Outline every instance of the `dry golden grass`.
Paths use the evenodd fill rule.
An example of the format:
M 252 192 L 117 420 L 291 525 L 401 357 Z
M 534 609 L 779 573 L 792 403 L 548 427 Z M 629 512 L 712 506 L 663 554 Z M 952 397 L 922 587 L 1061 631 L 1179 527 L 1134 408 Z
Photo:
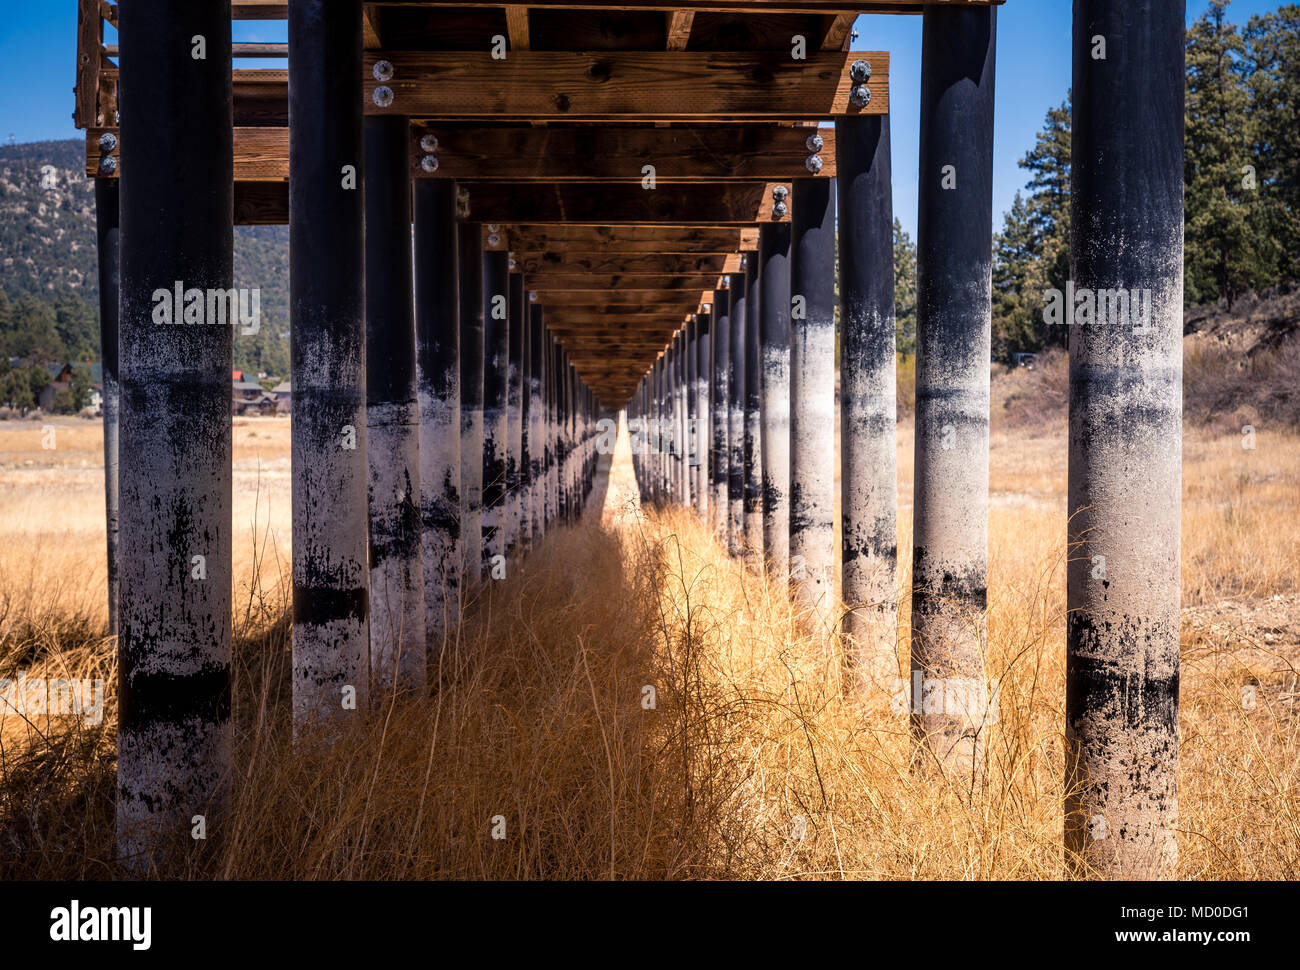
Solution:
M 237 560 L 235 798 L 220 850 L 192 873 L 237 878 L 995 878 L 1064 879 L 1061 836 L 1064 657 L 1065 442 L 1061 431 L 1030 434 L 994 425 L 987 674 L 1002 681 L 990 785 L 977 793 L 918 764 L 904 723 L 885 706 L 843 695 L 836 642 L 807 636 L 785 595 L 728 557 L 690 512 L 638 510 L 625 455 L 615 465 L 604 521 L 549 534 L 543 547 L 478 602 L 459 640 L 433 663 L 430 698 L 387 705 L 334 744 L 288 744 L 288 648 L 284 580 L 264 539 L 266 521 L 279 523 L 280 558 L 288 544 L 287 483 Z M 1300 608 L 1294 582 L 1300 545 L 1300 438 L 1260 435 L 1257 450 L 1243 453 L 1238 437 L 1189 434 L 1186 447 L 1180 875 L 1201 880 L 1300 877 L 1300 703 L 1295 700 Z M 113 877 L 113 706 L 101 726 L 66 720 L 0 733 L 0 872 L 16 877 Z M 0 630 L 0 678 L 19 670 L 113 677 L 113 658 L 96 605 L 103 574 L 22 565 L 41 549 L 55 564 L 103 559 L 93 479 L 67 534 L 17 518 L 8 505 L 0 530 L 0 588 L 11 596 Z M 911 435 L 900 435 L 900 548 L 910 548 Z M 28 492 L 21 515 L 54 514 L 69 497 Z M 4 489 L 26 460 L 0 429 Z M 255 477 L 237 480 L 238 508 L 253 523 Z M 494 816 L 505 817 L 505 839 L 491 838 Z M 898 666 L 905 669 L 907 597 Z M 1242 704 L 1243 688 L 1254 688 L 1255 708 Z

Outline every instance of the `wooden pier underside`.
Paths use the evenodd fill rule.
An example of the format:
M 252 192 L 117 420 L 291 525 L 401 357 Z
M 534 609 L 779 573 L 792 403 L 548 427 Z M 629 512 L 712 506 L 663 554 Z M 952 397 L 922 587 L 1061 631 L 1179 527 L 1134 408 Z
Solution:
M 546 321 L 597 398 L 608 406 L 622 405 L 683 323 L 757 244 L 759 224 L 790 219 L 790 180 L 835 176 L 835 130 L 817 124 L 860 113 L 885 114 L 889 109 L 889 54 L 854 49 L 853 21 L 863 13 L 918 14 L 924 0 L 705 0 L 699 3 L 646 0 L 534 0 L 526 5 L 392 1 L 365 5 L 364 103 L 368 115 L 396 114 L 411 118 L 411 178 L 455 179 L 463 195 L 462 219 L 484 224 L 485 249 L 509 249 Z M 282 44 L 234 44 L 235 220 L 242 225 L 288 222 L 288 71 L 254 67 L 258 59 L 286 57 Z M 117 177 L 116 48 L 103 45 L 103 22 L 116 24 L 116 4 L 80 0 L 75 120 L 87 135 L 87 175 L 98 178 Z M 233 20 L 283 20 L 287 3 L 231 0 Z M 853 65 L 864 60 L 870 67 L 868 104 L 853 104 Z M 948 0 L 948 5 L 999 5 L 1002 0 Z

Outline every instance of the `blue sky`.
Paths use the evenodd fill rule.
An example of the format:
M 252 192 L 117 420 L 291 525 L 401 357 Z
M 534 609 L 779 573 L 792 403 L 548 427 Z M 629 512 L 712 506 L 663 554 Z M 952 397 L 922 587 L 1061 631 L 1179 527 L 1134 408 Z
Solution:
M 1071 0 L 1010 0 L 999 10 L 994 195 L 995 230 L 1027 177 L 1017 162 L 1030 148 L 1049 108 L 1064 101 L 1070 82 Z M 0 141 L 30 141 L 78 137 L 72 122 L 76 11 L 76 0 L 0 0 Z M 914 238 L 916 225 L 921 17 L 875 15 L 858 18 L 856 49 L 890 51 L 895 214 Z M 235 40 L 268 42 L 285 40 L 284 23 L 236 23 Z M 1230 17 L 1242 25 L 1251 15 L 1276 10 L 1283 0 L 1233 0 Z M 1187 0 L 1189 24 L 1208 7 L 1208 0 Z

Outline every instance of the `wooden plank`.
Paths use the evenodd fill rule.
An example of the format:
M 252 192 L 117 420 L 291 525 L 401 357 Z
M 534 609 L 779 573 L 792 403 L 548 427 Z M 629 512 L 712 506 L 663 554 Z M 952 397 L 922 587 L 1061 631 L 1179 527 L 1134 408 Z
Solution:
M 843 13 L 830 16 L 821 45 L 821 50 L 847 50 L 851 36 L 853 24 L 856 19 L 857 13 Z
M 889 54 L 881 52 L 809 52 L 806 60 L 793 60 L 787 51 L 727 52 L 579 52 L 527 51 L 496 61 L 489 52 L 408 52 L 367 50 L 363 78 L 367 114 L 402 114 L 415 118 L 460 118 L 578 120 L 628 119 L 659 120 L 711 118 L 724 121 L 813 119 L 888 112 Z M 871 103 L 861 110 L 850 105 L 849 64 L 860 57 L 872 64 Z M 373 77 L 373 63 L 381 58 L 393 64 L 393 78 L 382 85 Z M 392 92 L 392 100 L 381 107 L 372 96 L 381 85 Z
M 487 128 L 457 128 L 437 125 L 413 127 L 411 142 L 412 173 L 416 177 L 454 178 L 462 182 L 491 181 L 621 180 L 643 185 L 664 183 L 737 179 L 779 181 L 805 177 L 832 177 L 836 174 L 834 128 L 820 129 L 822 166 L 815 176 L 808 168 L 808 159 L 814 153 L 806 143 L 814 131 L 758 124 L 717 126 L 681 125 L 669 128 L 636 128 L 608 125 L 530 129 L 509 127 Z M 426 134 L 437 138 L 435 173 L 424 172 L 422 163 L 427 154 L 419 143 Z
M 691 10 L 674 10 L 669 14 L 668 33 L 666 49 L 670 51 L 685 51 L 690 38 L 695 12 Z
M 855 11 L 861 13 L 920 14 L 926 4 L 937 0 L 859 0 L 847 8 L 844 0 L 535 0 L 530 0 L 529 7 L 547 9 L 634 10 L 682 10 L 739 13 L 809 13 L 830 14 Z M 287 18 L 287 3 L 282 0 L 232 0 L 232 19 L 247 20 L 283 20 Z M 384 0 L 385 6 L 402 7 L 421 7 L 501 8 L 500 1 L 493 3 L 482 0 Z M 1006 0 L 940 0 L 951 5 L 999 6 Z
M 510 51 L 526 51 L 530 49 L 530 38 L 528 8 L 522 5 L 505 5 L 509 46 Z
M 102 24 L 99 0 L 79 0 L 77 10 L 77 53 L 76 76 L 74 86 L 74 106 L 73 119 L 76 127 L 86 129 L 99 123 L 98 100 L 102 54 Z
M 715 288 L 720 274 L 705 272 L 673 275 L 647 276 L 612 274 L 598 276 L 590 274 L 551 274 L 543 269 L 527 277 L 529 289 L 538 293 L 543 299 L 555 293 L 574 292 L 607 291 L 623 287 L 650 289 L 670 289 L 683 288 L 704 289 Z
M 239 182 L 263 182 L 288 181 L 289 160 L 288 130 L 283 128 L 259 127 L 236 127 L 234 131 L 234 181 Z M 119 140 L 115 154 L 120 151 L 120 134 L 117 128 L 108 126 L 96 126 L 86 131 L 86 174 L 91 177 L 99 176 L 100 149 L 99 140 L 104 133 L 111 133 Z M 120 174 L 120 167 L 114 176 Z
M 526 256 L 521 260 L 523 272 L 531 277 L 535 273 L 540 280 L 551 275 L 582 274 L 631 276 L 636 275 L 675 275 L 695 273 L 710 273 L 719 274 L 739 271 L 740 255 L 640 254 L 626 255 L 587 254 L 552 252 L 539 255 Z M 644 289 L 654 289 L 658 287 L 640 287 Z
M 555 292 L 538 295 L 538 302 L 549 308 L 577 307 L 586 308 L 601 305 L 611 306 L 615 305 L 696 308 L 706 300 L 702 289 L 667 291 L 651 289 L 617 289 L 615 290 L 586 293 L 576 292 Z
M 650 254 L 724 254 L 756 248 L 758 232 L 756 228 L 743 229 L 700 227 L 677 228 L 543 225 L 514 225 L 509 228 L 512 249 L 518 254 L 533 255 L 551 252 L 630 255 L 639 253 Z
M 467 221 L 509 223 L 565 223 L 585 225 L 607 225 L 620 224 L 688 226 L 694 224 L 710 225 L 745 224 L 790 220 L 789 211 L 777 220 L 772 211 L 774 183 L 738 182 L 723 183 L 687 183 L 660 185 L 654 192 L 621 183 L 538 183 L 516 182 L 478 183 L 469 187 Z
M 381 47 L 381 37 L 378 29 L 380 13 L 379 8 L 372 4 L 363 4 L 362 13 L 363 49 L 376 49 Z

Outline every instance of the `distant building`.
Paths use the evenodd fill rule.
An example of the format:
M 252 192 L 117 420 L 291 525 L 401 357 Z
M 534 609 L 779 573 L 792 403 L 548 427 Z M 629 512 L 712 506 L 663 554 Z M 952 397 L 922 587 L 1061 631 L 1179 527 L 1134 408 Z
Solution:
M 282 381 L 272 389 L 271 394 L 274 395 L 276 403 L 276 412 L 282 414 L 287 414 L 291 413 L 291 385 L 289 381 Z
M 103 372 L 102 363 L 98 361 L 78 363 L 48 364 L 47 368 L 52 380 L 44 386 L 37 395 L 37 405 L 41 411 L 48 413 L 53 409 L 55 398 L 60 391 L 70 389 L 74 370 L 79 367 L 89 371 L 91 379 L 91 390 L 82 410 L 98 414 L 102 412 Z
M 242 371 L 233 371 L 232 376 L 232 415 L 267 415 L 274 414 L 276 409 L 276 400 L 274 396 L 267 393 L 259 383 L 242 380 Z

